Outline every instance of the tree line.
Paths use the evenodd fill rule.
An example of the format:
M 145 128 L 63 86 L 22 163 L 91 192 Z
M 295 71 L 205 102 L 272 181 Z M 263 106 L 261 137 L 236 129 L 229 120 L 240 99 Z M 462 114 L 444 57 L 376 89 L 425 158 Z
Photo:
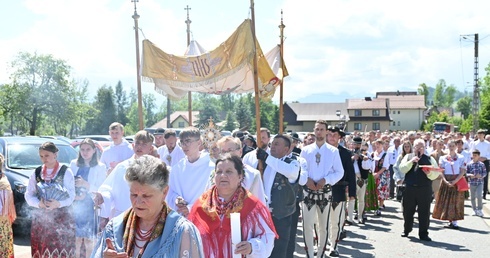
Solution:
M 90 85 L 88 81 L 75 81 L 71 76 L 72 69 L 67 62 L 49 55 L 21 52 L 16 57 L 10 64 L 11 73 L 9 83 L 0 85 L 0 133 L 7 132 L 14 134 L 37 135 L 63 135 L 71 138 L 78 135 L 91 134 L 107 134 L 108 127 L 112 122 L 117 121 L 125 125 L 126 134 L 135 134 L 139 129 L 139 121 L 137 107 L 137 94 L 134 88 L 127 92 L 119 80 L 114 87 L 110 85 L 103 85 L 98 88 L 93 99 L 89 99 L 88 89 Z M 199 93 L 192 93 L 192 109 L 201 111 L 197 123 L 201 127 L 206 126 L 211 116 L 215 123 L 223 122 L 222 129 L 231 131 L 238 128 L 243 128 L 251 131 L 255 131 L 255 100 L 253 94 L 238 94 L 214 95 Z M 145 127 L 150 127 L 167 116 L 167 112 L 186 111 L 188 106 L 187 97 L 177 101 L 170 101 L 170 110 L 167 110 L 167 102 L 166 98 L 158 104 L 154 93 L 145 93 L 142 97 Z M 270 101 L 261 101 L 261 126 L 270 128 L 273 132 L 278 130 L 279 107 Z

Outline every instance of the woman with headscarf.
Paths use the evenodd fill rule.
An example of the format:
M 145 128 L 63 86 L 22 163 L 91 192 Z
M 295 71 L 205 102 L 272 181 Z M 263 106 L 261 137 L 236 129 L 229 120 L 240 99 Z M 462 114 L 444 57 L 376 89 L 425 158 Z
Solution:
M 244 177 L 244 173 L 242 160 L 238 156 L 228 154 L 216 161 L 216 166 L 215 185 L 209 190 L 204 193 L 193 206 L 188 219 L 193 222 L 200 232 L 204 248 L 204 253 L 207 258 L 223 258 L 232 257 L 232 254 L 240 254 L 247 257 L 269 257 L 274 246 L 274 240 L 276 236 L 275 229 L 270 213 L 266 206 L 249 192 L 243 188 L 242 183 Z M 231 221 L 230 216 L 231 213 L 239 213 L 240 219 L 241 241 L 232 245 Z

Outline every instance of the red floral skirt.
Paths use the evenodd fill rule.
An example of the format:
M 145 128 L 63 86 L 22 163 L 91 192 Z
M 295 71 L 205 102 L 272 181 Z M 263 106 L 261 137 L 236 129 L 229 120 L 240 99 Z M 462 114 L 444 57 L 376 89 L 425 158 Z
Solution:
M 447 220 L 451 221 L 462 220 L 464 219 L 464 192 L 459 192 L 455 186 L 451 187 L 443 182 L 441 185 L 437 195 L 437 199 L 432 216 L 433 218 L 441 220 Z M 455 179 L 458 175 L 445 175 L 446 181 L 451 181 Z

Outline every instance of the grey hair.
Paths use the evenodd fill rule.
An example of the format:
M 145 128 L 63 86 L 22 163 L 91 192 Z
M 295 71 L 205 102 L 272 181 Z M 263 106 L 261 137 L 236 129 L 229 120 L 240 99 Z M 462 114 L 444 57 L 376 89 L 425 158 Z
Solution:
M 144 155 L 139 158 L 134 160 L 134 161 L 128 168 L 125 175 L 125 178 L 128 183 L 137 182 L 143 185 L 149 185 L 162 191 L 168 184 L 169 176 L 169 172 L 166 166 L 166 164 L 159 159 L 149 155 Z

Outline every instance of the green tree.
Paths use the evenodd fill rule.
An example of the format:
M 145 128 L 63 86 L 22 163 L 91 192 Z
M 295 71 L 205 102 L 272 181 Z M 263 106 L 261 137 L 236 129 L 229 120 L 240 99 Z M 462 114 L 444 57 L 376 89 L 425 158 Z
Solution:
M 471 132 L 473 127 L 473 115 L 470 114 L 468 117 L 469 118 L 464 119 L 459 129 L 460 132 L 464 133 Z
M 435 88 L 433 100 L 433 104 L 438 107 L 442 107 L 444 103 L 444 93 L 446 86 L 446 85 L 445 81 L 441 79 Z
M 24 52 L 20 52 L 11 64 L 13 71 L 11 75 L 13 88 L 11 89 L 18 98 L 14 100 L 18 117 L 25 119 L 29 125 L 29 135 L 35 135 L 38 128 L 42 122 L 42 118 L 52 118 L 52 121 L 62 119 L 68 119 L 72 114 L 73 109 L 68 109 L 70 98 L 74 93 L 74 82 L 70 79 L 71 67 L 63 60 L 54 58 L 52 55 L 41 55 L 36 53 L 32 54 Z
M 124 125 L 128 123 L 129 121 L 126 114 L 127 114 L 129 107 L 128 98 L 127 100 L 126 92 L 123 88 L 121 80 L 120 82 L 119 80 L 115 88 L 115 95 L 116 115 L 116 121 L 117 121 Z
M 419 84 L 419 86 L 417 90 L 419 95 L 423 95 L 424 97 L 424 102 L 427 106 L 429 104 L 428 101 L 429 94 L 429 90 L 428 86 L 424 83 L 420 83 L 422 84 Z
M 250 128 L 252 121 L 251 113 L 246 102 L 247 102 L 245 98 L 241 96 L 238 100 L 237 104 L 235 106 L 235 112 L 239 128 Z
M 154 95 L 149 93 L 145 93 L 143 96 L 143 106 L 145 110 L 145 120 L 143 120 L 147 122 L 144 123 L 146 127 L 150 127 L 156 123 L 157 122 L 155 114 L 156 106 L 155 101 L 156 103 L 156 99 Z
M 107 134 L 109 125 L 116 121 L 116 108 L 114 102 L 114 93 L 112 87 L 105 85 L 98 89 L 93 104 L 94 110 L 90 119 L 87 123 L 86 132 L 89 134 Z
M 444 106 L 446 107 L 450 107 L 453 105 L 455 98 L 456 93 L 458 92 L 455 86 L 453 85 L 447 86 L 444 92 Z
M 138 103 L 136 102 L 134 102 L 130 107 L 129 109 L 128 116 L 129 121 L 127 125 L 126 123 L 125 130 L 125 134 L 127 135 L 131 135 L 136 134 L 139 130 L 139 122 L 138 107 Z M 145 114 L 145 110 L 143 108 L 143 114 Z
M 468 118 L 469 114 L 470 115 L 472 108 L 472 98 L 468 96 L 465 96 L 457 101 L 456 106 L 456 110 L 461 113 L 464 119 Z
M 224 127 L 224 130 L 232 131 L 236 128 L 235 117 L 233 112 L 231 111 L 229 111 L 226 116 L 226 123 Z

